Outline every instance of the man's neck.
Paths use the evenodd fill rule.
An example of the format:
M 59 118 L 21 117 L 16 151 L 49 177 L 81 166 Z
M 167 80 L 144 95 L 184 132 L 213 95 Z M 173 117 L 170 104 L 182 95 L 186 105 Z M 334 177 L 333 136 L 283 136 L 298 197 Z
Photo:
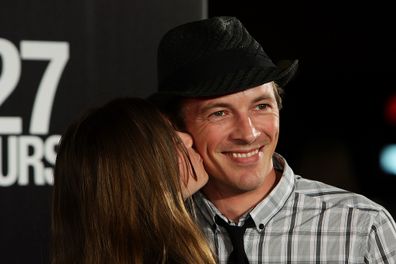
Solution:
M 278 182 L 280 178 L 273 169 L 267 176 L 262 184 L 257 188 L 253 190 L 249 191 L 236 193 L 229 195 L 225 195 L 223 191 L 219 191 L 214 185 L 208 185 L 204 187 L 203 192 L 208 199 L 212 202 L 221 213 L 229 219 L 235 222 L 238 222 L 239 218 L 253 208 L 268 195 Z

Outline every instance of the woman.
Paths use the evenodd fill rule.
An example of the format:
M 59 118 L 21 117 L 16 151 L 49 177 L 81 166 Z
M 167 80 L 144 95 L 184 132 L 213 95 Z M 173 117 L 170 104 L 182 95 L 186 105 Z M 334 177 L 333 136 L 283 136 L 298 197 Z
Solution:
M 196 226 L 185 205 L 185 200 L 206 183 L 208 177 L 203 167 L 201 158 L 192 148 L 192 139 L 188 134 L 176 133 L 169 121 L 164 118 L 155 107 L 145 100 L 137 98 L 120 98 L 112 101 L 100 108 L 91 111 L 70 125 L 61 140 L 55 166 L 53 200 L 53 250 L 52 263 L 215 263 L 213 255 L 202 234 Z

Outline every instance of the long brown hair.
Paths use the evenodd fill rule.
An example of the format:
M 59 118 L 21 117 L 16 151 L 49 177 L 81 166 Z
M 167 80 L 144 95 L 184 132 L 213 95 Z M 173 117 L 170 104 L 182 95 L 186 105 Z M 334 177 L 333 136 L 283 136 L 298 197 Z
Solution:
M 164 119 L 156 108 L 145 100 L 137 98 L 121 98 L 115 99 L 101 107 L 90 111 L 71 124 L 62 137 L 55 166 L 53 195 L 52 244 L 52 263 L 85 263 L 215 263 L 213 255 L 205 239 L 187 210 L 181 193 L 178 154 L 177 135 L 169 122 Z

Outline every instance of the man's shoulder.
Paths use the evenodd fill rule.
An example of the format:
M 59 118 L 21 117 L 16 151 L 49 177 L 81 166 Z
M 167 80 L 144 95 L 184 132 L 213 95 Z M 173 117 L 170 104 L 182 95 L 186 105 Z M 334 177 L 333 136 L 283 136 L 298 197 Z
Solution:
M 295 179 L 295 193 L 303 196 L 307 199 L 312 201 L 316 203 L 321 202 L 325 203 L 329 207 L 333 207 L 352 208 L 369 212 L 375 213 L 384 210 L 383 206 L 363 195 L 358 193 L 349 191 L 341 188 L 318 181 L 304 178 L 296 174 Z

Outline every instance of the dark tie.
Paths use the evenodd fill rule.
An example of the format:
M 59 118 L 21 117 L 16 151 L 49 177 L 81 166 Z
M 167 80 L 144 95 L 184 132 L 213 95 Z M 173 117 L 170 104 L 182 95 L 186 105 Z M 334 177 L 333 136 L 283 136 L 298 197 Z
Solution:
M 249 216 L 245 221 L 244 226 L 234 226 L 227 223 L 220 217 L 217 214 L 215 217 L 216 224 L 220 225 L 226 229 L 228 233 L 233 246 L 233 250 L 230 255 L 228 259 L 228 264 L 242 264 L 249 263 L 244 248 L 243 238 L 246 228 L 250 228 L 255 226 L 253 219 Z

